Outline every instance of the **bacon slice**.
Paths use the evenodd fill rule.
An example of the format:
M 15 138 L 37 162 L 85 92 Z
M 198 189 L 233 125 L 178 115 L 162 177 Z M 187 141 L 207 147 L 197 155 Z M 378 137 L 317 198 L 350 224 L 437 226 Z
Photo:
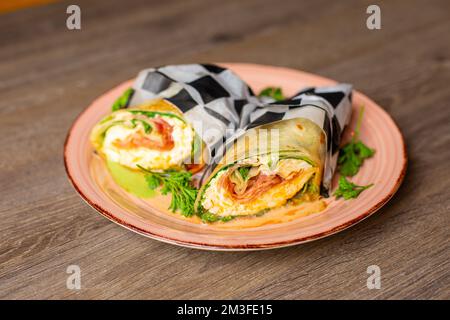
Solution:
M 152 131 L 150 135 L 145 136 L 138 132 L 130 136 L 125 140 L 117 140 L 114 144 L 118 147 L 124 149 L 130 149 L 134 148 L 143 147 L 160 151 L 168 151 L 174 148 L 174 143 L 172 135 L 173 131 L 173 127 L 162 118 L 154 118 L 149 121 L 152 126 Z

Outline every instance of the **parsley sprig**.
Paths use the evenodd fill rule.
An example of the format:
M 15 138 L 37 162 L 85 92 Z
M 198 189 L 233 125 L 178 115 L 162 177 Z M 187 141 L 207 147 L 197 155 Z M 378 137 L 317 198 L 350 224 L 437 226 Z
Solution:
M 184 216 L 189 217 L 194 214 L 194 205 L 198 190 L 191 185 L 190 181 L 192 174 L 185 171 L 167 170 L 163 172 L 157 172 L 146 169 L 138 165 L 139 168 L 146 174 L 145 177 L 148 187 L 153 190 L 161 186 L 161 190 L 160 191 L 162 195 L 166 195 L 170 193 L 173 196 L 169 208 L 173 212 L 180 211 Z
M 373 186 L 373 184 L 371 184 L 364 186 L 360 186 L 353 183 L 347 180 L 346 176 L 341 176 L 339 180 L 338 187 L 338 189 L 334 192 L 334 196 L 337 198 L 343 197 L 346 201 L 353 198 L 357 198 L 361 192 Z
M 334 195 L 337 199 L 342 197 L 346 200 L 358 197 L 361 192 L 373 186 L 373 184 L 362 186 L 357 185 L 347 179 L 346 176 L 353 176 L 357 174 L 365 159 L 372 157 L 376 151 L 367 146 L 359 139 L 360 129 L 364 112 L 364 107 L 362 107 L 360 111 L 355 129 L 351 141 L 342 147 L 340 150 L 338 161 L 339 169 L 341 176 L 338 184 L 338 188 L 334 193 Z
M 365 159 L 369 158 L 373 156 L 376 150 L 370 148 L 364 144 L 360 139 L 359 141 L 360 128 L 364 111 L 364 107 L 362 107 L 360 112 L 358 118 L 357 124 L 351 141 L 342 147 L 340 151 L 338 160 L 339 170 L 340 174 L 346 176 L 353 176 L 357 174 Z
M 265 96 L 270 97 L 277 101 L 280 101 L 285 99 L 281 88 L 279 87 L 266 87 L 259 93 L 259 97 Z

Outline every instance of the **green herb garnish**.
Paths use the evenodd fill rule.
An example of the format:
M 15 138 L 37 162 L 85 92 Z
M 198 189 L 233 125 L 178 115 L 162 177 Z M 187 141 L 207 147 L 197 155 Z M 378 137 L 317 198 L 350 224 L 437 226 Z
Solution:
M 318 186 L 312 182 L 312 179 L 308 182 L 306 191 L 311 194 L 319 194 L 320 192 L 320 190 Z
M 266 87 L 268 88 L 264 88 L 259 94 L 259 97 L 265 96 L 270 97 L 277 101 L 280 101 L 285 99 L 281 88 L 279 87 Z
M 247 166 L 245 167 L 240 167 L 237 169 L 239 173 L 244 181 L 247 180 L 248 175 L 251 168 L 252 167 Z
M 192 174 L 189 172 L 183 171 L 169 170 L 162 172 L 156 172 L 146 169 L 141 166 L 137 165 L 140 169 L 146 173 L 145 177 L 149 188 L 153 190 L 161 186 L 161 194 L 163 195 L 172 194 L 172 199 L 169 208 L 173 213 L 179 210 L 184 216 L 189 217 L 194 214 L 194 205 L 198 190 L 191 185 L 190 181 Z
M 147 134 L 151 132 L 153 128 L 152 127 L 152 126 L 145 121 L 140 119 L 132 119 L 131 122 L 134 128 L 136 127 L 138 122 L 139 122 L 143 125 L 145 133 Z
M 169 112 L 152 111 L 144 110 L 130 110 L 127 112 L 130 112 L 132 114 L 139 114 L 144 115 L 147 117 L 152 118 L 158 115 L 160 116 L 164 116 L 168 117 L 175 118 L 183 122 L 185 122 L 185 120 L 179 116 Z
M 124 108 L 126 107 L 131 97 L 134 92 L 134 89 L 130 88 L 126 90 L 125 90 L 123 94 L 114 102 L 112 106 L 112 110 L 113 112 Z
M 225 216 L 220 216 L 205 212 L 200 215 L 200 217 L 202 220 L 202 221 L 210 223 L 221 221 L 222 222 L 227 222 L 232 220 L 236 217 L 231 215 Z
M 351 141 L 342 147 L 340 151 L 338 160 L 339 170 L 340 173 L 345 176 L 353 176 L 357 174 L 365 159 L 369 158 L 373 156 L 376 150 L 370 148 L 363 143 L 359 138 L 360 128 L 363 115 L 364 111 L 364 107 L 362 107 L 360 112 L 355 130 Z
M 341 176 L 339 180 L 339 184 L 338 189 L 334 192 L 334 196 L 337 198 L 343 197 L 346 201 L 353 198 L 357 198 L 361 192 L 373 186 L 373 184 L 368 185 L 364 186 L 359 186 L 347 180 L 346 176 Z

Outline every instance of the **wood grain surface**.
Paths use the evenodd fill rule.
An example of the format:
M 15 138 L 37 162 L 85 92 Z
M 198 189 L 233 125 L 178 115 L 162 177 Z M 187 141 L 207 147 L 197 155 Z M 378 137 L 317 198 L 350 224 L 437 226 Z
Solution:
M 382 29 L 370 31 L 366 27 L 366 7 L 374 1 L 275 1 L 263 0 L 229 1 L 193 0 L 179 1 L 77 1 L 82 10 L 82 30 L 69 31 L 66 27 L 68 1 L 30 8 L 0 15 L 0 299 L 120 299 L 189 299 L 193 298 L 218 299 L 379 299 L 450 299 L 449 245 L 450 78 L 450 1 L 376 1 L 381 7 Z M 408 147 L 409 165 L 404 183 L 394 198 L 378 213 L 354 227 L 336 235 L 304 245 L 270 251 L 230 253 L 208 252 L 178 247 L 147 239 L 107 221 L 81 200 L 66 178 L 63 163 L 63 145 L 66 133 L 77 115 L 98 95 L 134 75 L 142 68 L 171 63 L 224 61 L 257 63 L 292 67 L 350 83 L 376 101 L 390 113 L 403 132 Z M 67 267 L 73 264 L 81 267 L 81 291 L 66 288 Z M 381 290 L 368 290 L 366 268 L 377 264 L 381 269 Z

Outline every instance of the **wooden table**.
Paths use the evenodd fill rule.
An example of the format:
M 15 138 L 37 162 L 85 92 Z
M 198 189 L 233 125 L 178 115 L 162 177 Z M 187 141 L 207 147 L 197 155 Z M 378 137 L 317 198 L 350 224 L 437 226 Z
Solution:
M 375 1 L 381 6 L 382 30 L 367 30 L 366 9 L 373 1 L 225 1 L 91 1 L 77 1 L 82 11 L 82 30 L 70 31 L 66 28 L 66 9 L 71 0 L 5 13 L 0 18 L 0 298 L 88 299 L 135 298 L 297 299 L 450 298 L 449 250 L 450 122 L 450 1 Z M 81 200 L 66 178 L 62 157 L 65 135 L 76 116 L 98 95 L 149 66 L 199 61 L 248 62 L 292 67 L 350 83 L 376 101 L 390 113 L 404 133 L 409 155 L 409 167 L 404 183 L 394 198 L 378 213 L 354 227 L 336 235 L 304 245 L 270 251 L 228 253 L 199 251 L 161 243 L 135 234 L 106 220 Z M 66 289 L 67 268 L 70 264 L 81 267 L 81 290 Z M 381 269 L 381 289 L 369 290 L 366 285 L 368 265 L 378 265 Z

